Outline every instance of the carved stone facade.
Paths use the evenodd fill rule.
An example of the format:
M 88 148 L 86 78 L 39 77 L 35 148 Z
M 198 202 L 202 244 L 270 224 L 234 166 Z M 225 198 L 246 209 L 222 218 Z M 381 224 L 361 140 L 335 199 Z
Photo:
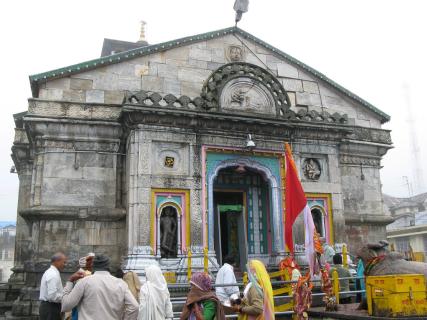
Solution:
M 380 128 L 388 116 L 316 71 L 238 28 L 230 28 L 206 34 L 135 49 L 81 64 L 30 77 L 33 95 L 25 112 L 15 115 L 16 131 L 12 155 L 20 180 L 17 227 L 15 270 L 10 282 L 22 287 L 21 299 L 12 313 L 24 318 L 35 309 L 28 287 L 36 288 L 50 255 L 57 250 L 64 250 L 69 257 L 68 272 L 72 271 L 80 257 L 90 251 L 103 252 L 111 256 L 115 267 L 122 266 L 143 275 L 145 266 L 157 262 L 163 270 L 176 272 L 178 281 L 186 281 L 187 253 L 192 249 L 194 269 L 203 268 L 201 253 L 208 248 L 210 271 L 215 272 L 219 255 L 219 206 L 239 203 L 249 222 L 245 230 L 248 243 L 247 256 L 262 259 L 272 268 L 285 253 L 283 238 L 284 183 L 283 142 L 290 142 L 309 201 L 329 242 L 348 242 L 351 251 L 365 241 L 385 237 L 385 226 L 391 219 L 383 213 L 379 171 L 381 158 L 391 146 L 390 132 Z M 166 230 L 176 232 L 176 238 L 169 242 L 164 237 Z M 253 150 L 246 147 L 248 133 L 257 146 Z M 172 213 L 168 219 L 162 218 L 165 208 Z M 21 301 L 28 301 L 28 311 Z M 298 219 L 295 228 L 303 227 Z

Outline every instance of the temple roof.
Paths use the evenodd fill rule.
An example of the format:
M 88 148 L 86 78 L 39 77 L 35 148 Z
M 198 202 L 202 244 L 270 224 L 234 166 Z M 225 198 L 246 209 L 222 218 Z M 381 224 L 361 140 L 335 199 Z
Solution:
M 384 202 L 390 210 L 395 210 L 400 208 L 413 207 L 420 207 L 420 208 L 424 207 L 424 204 L 427 200 L 427 192 L 410 197 L 406 198 L 403 198 L 395 197 L 384 194 L 383 195 Z
M 127 51 L 145 46 L 149 45 L 146 41 L 140 42 L 141 41 L 135 42 L 131 42 L 119 40 L 111 39 L 104 38 L 103 46 L 102 49 L 101 53 L 101 57 L 103 57 Z
M 346 96 L 359 103 L 376 114 L 381 117 L 381 122 L 384 123 L 390 120 L 390 116 L 355 94 L 346 89 L 323 74 L 289 55 L 263 41 L 247 32 L 237 27 L 232 27 L 224 29 L 182 38 L 170 41 L 148 46 L 144 44 L 137 48 L 96 59 L 91 60 L 65 67 L 38 74 L 29 76 L 33 96 L 37 98 L 38 92 L 38 85 L 47 81 L 72 75 L 94 69 L 99 67 L 118 63 L 154 53 L 165 51 L 170 49 L 224 36 L 231 34 L 235 34 L 252 41 L 257 44 L 274 53 L 278 56 L 301 68 L 315 77 L 327 83 Z

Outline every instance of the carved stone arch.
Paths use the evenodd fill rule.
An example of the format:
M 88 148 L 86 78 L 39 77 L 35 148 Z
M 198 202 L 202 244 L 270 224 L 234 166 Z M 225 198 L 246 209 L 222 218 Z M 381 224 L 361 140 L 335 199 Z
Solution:
M 222 66 L 213 72 L 205 82 L 202 88 L 201 96 L 205 101 L 204 107 L 209 110 L 213 109 L 218 111 L 221 107 L 220 98 L 222 90 L 227 83 L 237 78 L 247 78 L 259 83 L 267 89 L 271 95 L 276 109 L 276 114 L 278 117 L 282 117 L 289 113 L 291 104 L 288 95 L 280 82 L 270 73 L 266 70 L 258 66 L 252 64 L 241 62 L 233 62 Z
M 168 206 L 172 207 L 176 210 L 179 218 L 182 214 L 182 209 L 180 205 L 173 201 L 165 201 L 160 204 L 157 211 L 157 214 L 160 218 L 163 209 Z
M 208 216 L 208 244 L 209 250 L 214 250 L 214 216 L 212 213 L 214 212 L 213 201 L 213 187 L 214 181 L 220 170 L 241 165 L 252 169 L 262 176 L 269 184 L 271 196 L 272 213 L 271 211 L 273 238 L 273 250 L 278 253 L 284 252 L 283 233 L 283 218 L 281 212 L 280 195 L 281 191 L 280 187 L 280 183 L 276 176 L 272 173 L 271 169 L 255 160 L 244 158 L 238 158 L 236 159 L 227 159 L 222 161 L 217 164 L 212 172 L 207 176 L 208 198 L 208 212 L 210 213 Z

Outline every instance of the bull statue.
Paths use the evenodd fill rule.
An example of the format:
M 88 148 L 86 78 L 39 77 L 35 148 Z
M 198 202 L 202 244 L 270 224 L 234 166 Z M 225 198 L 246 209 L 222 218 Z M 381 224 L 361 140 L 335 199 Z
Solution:
M 427 263 L 419 262 L 407 261 L 403 259 L 403 255 L 397 252 L 390 252 L 387 248 L 389 244 L 386 240 L 382 240 L 377 243 L 365 245 L 358 250 L 357 254 L 363 261 L 365 268 L 365 276 L 375 276 L 399 274 L 424 274 L 427 280 Z

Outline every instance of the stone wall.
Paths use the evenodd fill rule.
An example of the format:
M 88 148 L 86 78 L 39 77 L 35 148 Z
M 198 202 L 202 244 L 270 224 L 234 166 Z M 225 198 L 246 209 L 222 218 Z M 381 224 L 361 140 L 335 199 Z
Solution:
M 303 109 L 322 111 L 345 113 L 349 115 L 349 124 L 367 127 L 380 128 L 381 124 L 378 116 L 337 91 L 320 79 L 259 45 L 235 35 L 227 35 L 222 37 L 172 49 L 162 52 L 156 53 L 115 64 L 80 73 L 67 78 L 53 80 L 41 85 L 39 93 L 39 97 L 43 99 L 94 103 L 121 104 L 125 90 L 135 91 L 139 90 L 154 91 L 162 94 L 185 95 L 193 98 L 199 96 L 204 82 L 213 71 L 226 63 L 230 62 L 229 49 L 231 45 L 242 49 L 242 61 L 254 64 L 268 70 L 279 79 L 287 92 L 294 110 Z
M 110 122 L 119 115 L 114 108 L 88 106 L 63 102 L 54 102 L 35 100 L 30 100 L 26 118 L 27 148 L 32 149 L 21 161 L 17 160 L 20 183 L 20 194 L 18 208 L 17 246 L 16 265 L 23 267 L 26 262 L 48 261 L 50 257 L 55 251 L 62 250 L 68 255 L 71 261 L 76 261 L 79 257 L 92 251 L 105 252 L 112 256 L 114 265 L 120 265 L 122 256 L 126 254 L 125 221 L 126 216 L 124 207 L 121 182 L 122 176 L 122 145 L 121 141 L 122 129 L 118 122 Z M 14 145 L 15 149 L 24 144 L 19 138 L 21 131 L 17 130 L 17 138 Z
M 199 148 L 195 134 L 178 128 L 164 128 L 139 125 L 138 129 L 131 133 L 128 140 L 128 192 L 129 196 L 128 209 L 129 214 L 128 223 L 129 234 L 128 239 L 130 249 L 135 246 L 150 246 L 150 228 L 151 188 L 170 189 L 185 189 L 190 190 L 190 209 L 192 225 L 191 230 L 191 244 L 201 246 L 201 223 L 200 192 L 201 188 L 200 179 L 200 162 L 198 158 Z M 173 170 L 168 171 L 162 163 L 166 154 L 174 155 L 176 163 Z

